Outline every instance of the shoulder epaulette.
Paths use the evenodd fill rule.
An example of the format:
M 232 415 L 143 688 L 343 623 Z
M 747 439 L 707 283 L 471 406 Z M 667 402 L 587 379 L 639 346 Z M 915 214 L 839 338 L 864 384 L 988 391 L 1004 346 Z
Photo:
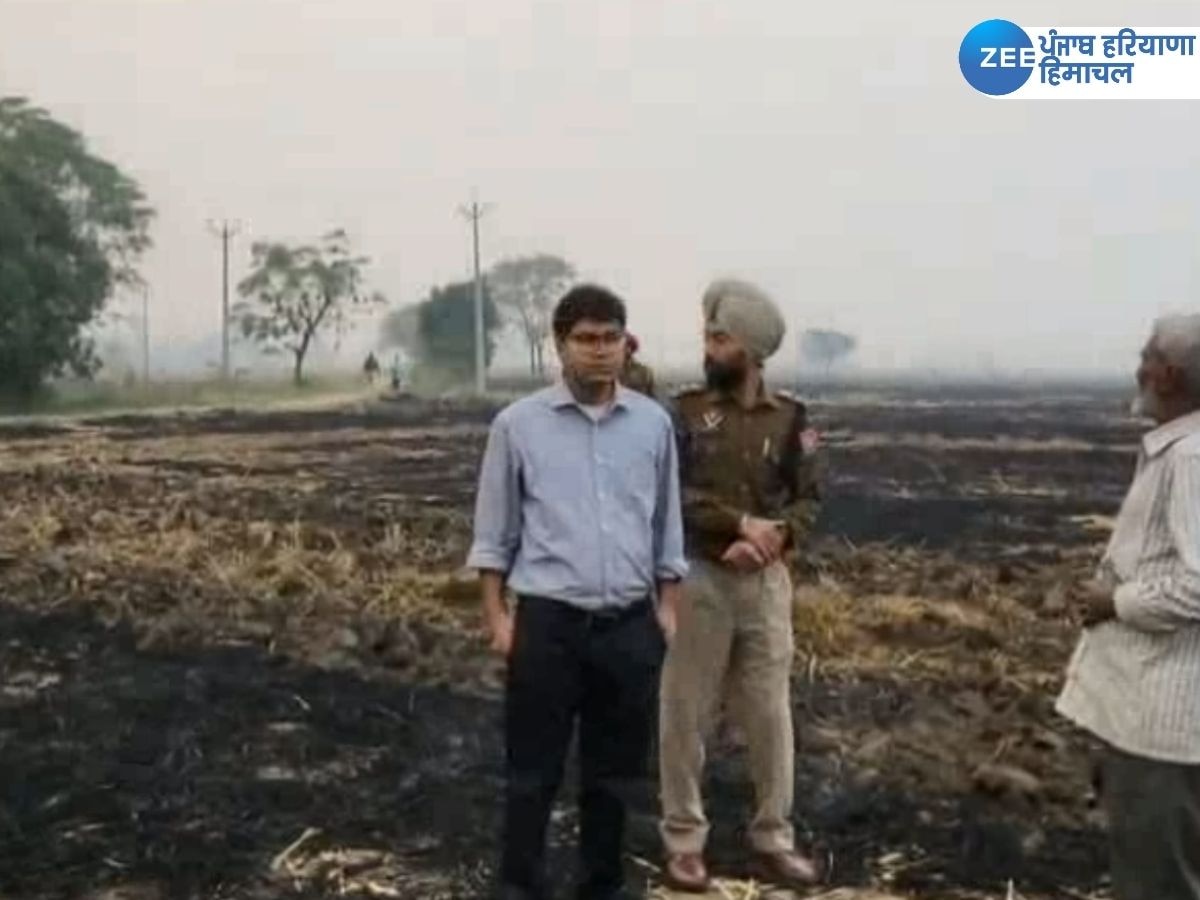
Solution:
M 703 384 L 689 384 L 675 390 L 671 395 L 675 398 L 681 398 L 698 394 L 704 393 L 708 390 Z

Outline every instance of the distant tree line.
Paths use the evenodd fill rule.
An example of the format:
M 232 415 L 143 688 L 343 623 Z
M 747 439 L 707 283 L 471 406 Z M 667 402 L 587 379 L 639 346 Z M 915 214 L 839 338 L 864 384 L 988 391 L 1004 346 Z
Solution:
M 91 333 L 116 290 L 141 285 L 137 266 L 150 244 L 149 227 L 155 214 L 137 183 L 116 166 L 92 153 L 82 135 L 21 98 L 0 98 L 0 393 L 28 401 L 48 380 L 66 374 L 91 377 L 100 365 Z M 240 284 L 235 314 L 243 335 L 269 353 L 289 354 L 293 378 L 300 383 L 309 354 L 323 334 L 341 335 L 357 314 L 386 301 L 365 286 L 369 259 L 354 252 L 346 232 L 338 229 L 311 244 L 266 240 L 253 245 L 250 271 Z M 486 360 L 490 364 L 502 331 L 518 334 L 526 347 L 530 376 L 544 377 L 552 338 L 553 304 L 577 279 L 576 267 L 555 255 L 537 254 L 502 260 L 487 273 L 484 288 Z M 383 324 L 381 344 L 404 349 L 419 365 L 446 373 L 453 380 L 468 380 L 475 366 L 474 286 L 469 280 L 433 288 L 420 303 L 390 311 Z M 855 337 L 835 331 L 811 329 L 800 338 L 803 358 L 827 371 L 854 352 Z
M 91 333 L 117 290 L 143 285 L 136 266 L 150 245 L 149 226 L 155 214 L 137 183 L 111 163 L 91 153 L 83 136 L 20 97 L 0 97 L 0 395 L 27 403 L 49 379 L 65 375 L 92 377 L 101 364 Z M 358 310 L 384 301 L 364 287 L 367 259 L 352 252 L 347 234 L 335 229 L 313 245 L 266 241 L 253 246 L 250 272 L 238 287 L 242 300 L 234 310 L 244 336 L 269 353 L 290 353 L 293 378 L 302 381 L 305 361 L 322 333 L 342 334 Z
M 538 379 L 545 376 L 547 354 L 552 344 L 552 313 L 557 300 L 578 279 L 575 267 L 561 258 L 546 253 L 501 260 L 489 270 L 484 281 L 487 361 L 490 366 L 499 335 L 507 330 L 520 336 L 527 350 L 530 376 Z M 380 345 L 401 348 L 421 367 L 443 373 L 454 381 L 467 382 L 475 370 L 473 282 L 464 281 L 433 289 L 423 301 L 391 310 L 383 322 Z M 808 329 L 799 336 L 800 359 L 828 375 L 834 366 L 848 359 L 858 347 L 856 336 L 831 329 Z

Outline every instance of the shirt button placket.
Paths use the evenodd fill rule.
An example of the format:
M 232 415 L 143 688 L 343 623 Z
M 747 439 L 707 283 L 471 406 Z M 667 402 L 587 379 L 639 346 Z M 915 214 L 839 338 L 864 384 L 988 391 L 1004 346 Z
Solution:
M 593 464 L 593 480 L 600 532 L 599 536 L 599 558 L 601 582 L 601 605 L 608 605 L 608 564 L 606 500 L 607 496 L 604 483 L 604 462 L 600 452 L 599 432 L 600 422 L 593 421 L 591 431 L 591 444 Z

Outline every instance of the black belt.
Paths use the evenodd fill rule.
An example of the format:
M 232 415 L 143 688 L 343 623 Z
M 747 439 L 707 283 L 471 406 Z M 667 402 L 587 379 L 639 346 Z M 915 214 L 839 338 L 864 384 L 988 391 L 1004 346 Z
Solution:
M 649 600 L 641 600 L 627 606 L 604 608 L 597 610 L 586 610 L 582 611 L 587 615 L 590 625 L 615 625 L 645 615 L 651 610 L 652 606 Z
M 653 605 L 649 599 L 640 600 L 628 605 L 619 607 L 609 607 L 593 610 L 583 609 L 565 601 L 532 595 L 520 596 L 520 602 L 524 603 L 532 601 L 538 604 L 553 604 L 553 607 L 585 620 L 589 626 L 596 625 L 605 627 L 620 624 L 629 620 L 645 615 L 651 611 Z

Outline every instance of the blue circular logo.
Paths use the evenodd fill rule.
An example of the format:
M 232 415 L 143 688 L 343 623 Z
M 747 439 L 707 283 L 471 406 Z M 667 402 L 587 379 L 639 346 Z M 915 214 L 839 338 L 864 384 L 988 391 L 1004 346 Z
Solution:
M 993 96 L 1007 95 L 1017 90 L 1026 83 L 1033 71 L 1034 55 L 1032 39 L 1019 26 L 1007 20 L 995 19 L 982 22 L 971 29 L 962 41 L 959 56 L 960 69 L 968 83 L 978 91 Z

